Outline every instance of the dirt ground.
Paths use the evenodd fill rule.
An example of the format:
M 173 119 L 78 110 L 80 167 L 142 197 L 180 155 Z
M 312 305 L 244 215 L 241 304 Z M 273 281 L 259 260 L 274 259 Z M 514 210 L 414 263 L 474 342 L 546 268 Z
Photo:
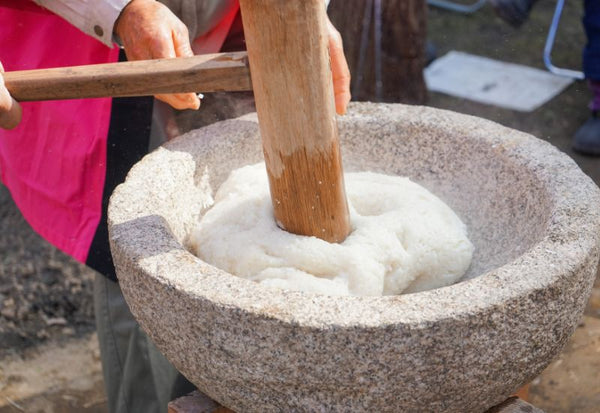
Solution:
M 91 293 L 92 272 L 50 246 L 32 232 L 15 207 L 7 190 L 0 186 L 0 412 L 103 412 L 106 407 L 93 320 Z M 458 50 L 543 69 L 542 50 L 555 2 L 550 0 L 540 0 L 527 23 L 521 29 L 514 29 L 500 21 L 488 6 L 469 16 L 430 8 L 428 34 L 440 57 L 450 50 Z M 600 281 L 599 276 L 582 321 L 567 348 L 532 384 L 530 402 L 548 412 L 598 412 L 600 403 Z M 439 94 L 430 94 L 428 105 L 483 117 L 532 134 L 550 142 L 573 157 L 583 170 L 600 185 L 600 158 L 585 157 L 571 152 L 570 138 L 588 116 L 587 106 L 590 95 L 584 82 L 575 82 L 561 94 L 534 112 L 523 113 L 475 103 Z M 580 67 L 581 51 L 585 39 L 580 23 L 582 8 L 580 1 L 567 2 L 553 58 L 556 65 L 575 69 Z M 195 120 L 186 114 L 181 122 L 194 125 Z

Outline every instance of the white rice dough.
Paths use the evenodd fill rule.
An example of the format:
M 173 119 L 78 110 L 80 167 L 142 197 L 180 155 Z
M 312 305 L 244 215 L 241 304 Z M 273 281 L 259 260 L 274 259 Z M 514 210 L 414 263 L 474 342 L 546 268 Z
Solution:
M 192 249 L 202 260 L 230 273 L 269 286 L 290 290 L 298 290 L 328 295 L 379 296 L 421 291 L 449 285 L 459 280 L 469 267 L 474 247 L 467 237 L 466 227 L 453 211 L 438 198 L 421 186 L 406 178 L 365 172 L 345 174 L 345 180 L 353 231 L 342 244 L 329 243 L 315 237 L 299 236 L 281 230 L 274 221 L 265 165 L 261 163 L 234 170 L 216 193 L 214 205 L 205 213 L 191 235 Z

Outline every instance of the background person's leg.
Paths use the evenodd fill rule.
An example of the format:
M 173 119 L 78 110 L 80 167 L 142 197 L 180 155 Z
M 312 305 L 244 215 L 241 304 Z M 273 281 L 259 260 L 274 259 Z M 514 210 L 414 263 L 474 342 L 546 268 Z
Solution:
M 587 38 L 587 43 L 583 52 L 583 70 L 587 79 L 591 79 L 596 81 L 600 81 L 600 2 L 597 0 L 585 0 L 585 6 L 584 11 L 583 24 Z
M 600 156 L 600 119 L 598 115 L 600 112 L 600 1 L 596 0 L 585 0 L 585 8 L 584 12 L 583 23 L 587 38 L 587 43 L 583 51 L 583 70 L 592 92 L 592 99 L 590 103 L 591 116 L 576 133 L 573 140 L 573 149 L 583 154 Z

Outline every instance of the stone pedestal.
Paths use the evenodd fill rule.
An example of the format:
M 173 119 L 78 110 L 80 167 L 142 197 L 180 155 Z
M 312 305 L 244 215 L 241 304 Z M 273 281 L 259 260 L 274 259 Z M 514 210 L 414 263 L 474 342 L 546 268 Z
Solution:
M 198 391 L 196 391 L 172 401 L 169 405 L 168 413 L 236 413 L 220 405 Z M 516 397 L 511 397 L 504 402 L 498 405 L 493 407 L 484 413 L 544 413 L 543 411 Z

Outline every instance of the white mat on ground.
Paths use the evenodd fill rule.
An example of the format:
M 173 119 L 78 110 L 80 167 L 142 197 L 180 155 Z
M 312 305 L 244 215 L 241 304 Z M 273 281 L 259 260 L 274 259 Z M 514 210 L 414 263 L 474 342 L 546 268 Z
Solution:
M 429 90 L 443 93 L 505 108 L 528 112 L 534 110 L 554 97 L 572 83 L 572 79 L 554 75 L 546 71 L 521 65 L 508 63 L 461 52 L 452 51 L 444 56 L 432 62 L 425 70 L 425 79 Z

